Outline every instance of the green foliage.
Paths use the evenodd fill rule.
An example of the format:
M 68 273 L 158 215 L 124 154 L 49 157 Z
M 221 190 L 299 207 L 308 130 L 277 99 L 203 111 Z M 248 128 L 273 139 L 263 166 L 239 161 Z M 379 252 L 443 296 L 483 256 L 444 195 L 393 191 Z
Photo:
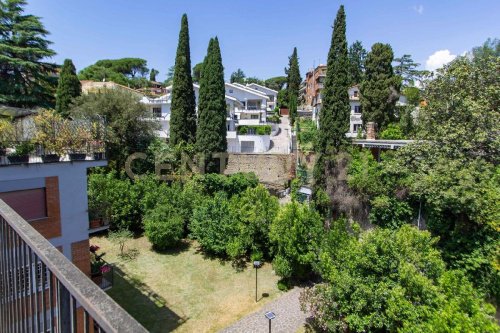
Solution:
M 198 106 L 198 127 L 196 135 L 197 146 L 197 150 L 207 154 L 212 153 L 223 152 L 227 151 L 226 124 L 227 113 L 226 108 L 224 75 L 222 61 L 218 39 L 216 37 L 210 41 L 207 54 L 203 63 L 203 70 L 200 82 L 200 86 Z
M 346 18 L 343 5 L 341 5 L 338 11 L 334 22 L 334 26 L 329 53 L 328 52 L 327 70 L 322 97 L 322 107 L 320 111 L 318 143 L 316 149 L 317 153 L 322 154 L 333 154 L 339 152 L 347 143 L 345 133 L 348 132 L 350 109 L 348 91 L 350 84 L 348 50 L 346 36 Z
M 408 202 L 399 200 L 393 197 L 389 197 L 385 195 L 381 195 L 374 198 L 370 201 L 371 207 L 369 218 L 371 223 L 384 227 L 395 229 L 412 222 L 413 215 L 413 211 Z
M 361 41 L 357 40 L 350 46 L 348 51 L 349 63 L 349 69 L 350 85 L 354 85 L 362 83 L 363 78 L 364 68 L 364 64 L 367 53 L 362 44 Z
M 219 192 L 212 198 L 206 200 L 199 206 L 194 209 L 192 220 L 190 225 L 191 237 L 197 240 L 204 251 L 211 254 L 222 256 L 226 255 L 227 245 L 236 237 L 238 232 L 235 217 L 232 213 L 228 199 L 226 194 Z
M 146 213 L 144 220 L 144 228 L 146 236 L 156 250 L 165 250 L 174 247 L 182 239 L 184 231 L 184 218 L 181 216 L 175 213 L 175 209 L 168 204 L 162 203 Z
M 500 40 L 497 38 L 491 39 L 493 38 L 488 38 L 481 46 L 475 47 L 472 50 L 472 56 L 476 59 L 486 59 L 490 57 L 500 57 Z
M 289 59 L 289 64 L 287 68 L 285 68 L 285 73 L 287 76 L 286 85 L 287 83 L 287 104 L 291 111 L 293 106 L 296 108 L 299 95 L 299 91 L 302 80 L 300 73 L 298 58 L 297 49 L 295 46 L 293 52 Z M 290 115 L 292 122 L 294 116 Z M 294 101 L 295 105 L 292 104 Z
M 173 79 L 172 99 L 171 104 L 170 137 L 170 142 L 174 145 L 185 143 L 194 143 L 196 139 L 196 111 L 195 96 L 193 86 L 193 82 L 191 74 L 191 66 L 188 19 L 185 13 L 182 17 L 175 63 L 175 67 Z
M 283 89 L 287 81 L 287 77 L 283 76 L 280 76 L 276 77 L 270 78 L 264 81 L 264 86 L 274 90 L 279 91 Z
M 289 94 L 289 99 L 288 103 L 290 120 L 290 124 L 293 126 L 295 123 L 295 122 L 297 115 L 297 96 L 294 94 Z
M 64 116 L 68 116 L 70 104 L 73 99 L 81 95 L 81 85 L 79 80 L 76 74 L 76 70 L 71 60 L 70 59 L 66 59 L 61 69 L 56 95 L 56 104 L 55 108 L 58 113 Z
M 6 119 L 0 118 L 0 149 L 5 149 L 13 141 L 15 141 L 15 127 L 12 123 L 12 122 Z
M 120 255 L 124 256 L 124 249 L 125 245 L 133 236 L 132 232 L 126 229 L 119 229 L 115 231 L 110 231 L 108 235 L 108 239 L 113 243 L 118 245 L 120 249 Z
M 364 332 L 368 331 L 437 332 L 447 331 L 466 332 L 496 332 L 498 327 L 493 318 L 491 306 L 484 303 L 460 272 L 446 271 L 444 262 L 435 246 L 437 239 L 431 237 L 429 232 L 420 231 L 410 226 L 405 226 L 397 230 L 379 229 L 365 232 L 361 237 L 349 234 L 345 224 L 340 223 L 328 235 L 321 254 L 318 269 L 326 283 L 309 290 L 302 296 L 302 305 L 312 311 L 314 325 L 329 332 Z
M 49 33 L 42 24 L 39 17 L 23 13 L 27 4 L 26 0 L 5 0 L 0 3 L 0 56 L 1 60 L 0 67 L 0 104 L 5 104 L 10 106 L 31 108 L 36 107 L 54 107 L 54 94 L 57 83 L 54 76 L 57 66 L 42 60 L 53 57 L 56 53 L 49 47 L 51 42 L 45 39 Z
M 317 257 L 318 248 L 321 236 L 323 232 L 323 222 L 319 214 L 306 204 L 299 204 L 295 200 L 280 209 L 278 214 L 271 225 L 269 237 L 273 246 L 272 246 L 275 257 L 273 264 L 277 274 L 284 278 L 296 278 L 301 279 L 310 276 L 311 268 Z
M 258 186 L 258 179 L 254 173 L 236 173 L 229 176 L 211 173 L 212 174 L 197 175 L 193 178 L 193 182 L 200 185 L 204 194 L 208 196 L 212 196 L 218 192 L 223 192 L 227 193 L 229 197 L 244 192 L 248 188 L 252 188 Z
M 193 67 L 193 82 L 195 83 L 199 83 L 201 79 L 203 68 L 203 62 L 201 62 L 197 64 Z
M 245 82 L 245 78 L 246 76 L 242 69 L 238 68 L 236 71 L 231 74 L 230 79 L 230 83 L 237 83 L 244 84 Z
M 289 103 L 288 102 L 288 91 L 287 89 L 283 89 L 279 91 L 278 90 L 277 102 L 277 106 L 280 108 L 288 108 Z
M 407 99 L 408 104 L 415 106 L 418 106 L 420 102 L 421 98 L 421 93 L 419 88 L 415 87 L 404 87 L 402 93 Z
M 106 146 L 106 156 L 109 162 L 109 167 L 119 171 L 123 170 L 127 157 L 131 154 L 138 151 L 145 151 L 155 136 L 155 130 L 158 129 L 158 123 L 146 120 L 149 116 L 147 108 L 133 95 L 127 92 L 116 89 L 110 89 L 99 93 L 83 95 L 75 99 L 74 105 L 71 111 L 71 115 L 98 121 L 105 119 L 106 123 L 104 139 Z
M 242 135 L 249 134 L 250 130 L 251 129 L 252 129 L 255 135 L 270 135 L 272 130 L 272 126 L 270 125 L 242 125 L 237 127 L 237 131 L 239 135 Z
M 146 60 L 139 58 L 121 58 L 119 59 L 106 59 L 97 61 L 96 63 L 81 70 L 78 75 L 79 79 L 84 80 L 88 80 L 100 82 L 103 81 L 111 81 L 116 83 L 134 88 L 142 88 L 150 85 L 146 78 L 149 71 Z
M 234 258 L 250 254 L 254 256 L 259 253 L 261 257 L 264 255 L 269 255 L 269 230 L 271 224 L 278 212 L 279 208 L 279 204 L 277 198 L 270 195 L 268 190 L 260 184 L 254 188 L 247 188 L 247 190 L 239 195 L 232 198 L 231 205 L 232 215 L 236 218 L 235 223 L 237 223 L 237 236 L 229 243 L 227 252 L 230 257 Z
M 405 137 L 401 128 L 398 124 L 394 123 L 390 123 L 380 134 L 379 138 L 385 140 L 400 140 L 405 139 Z
M 28 141 L 23 141 L 15 146 L 15 152 L 10 154 L 10 156 L 22 156 L 31 154 L 35 149 L 35 148 L 34 144 Z
M 421 82 L 423 78 L 427 76 L 430 73 L 424 69 L 423 71 L 415 69 L 421 65 L 415 62 L 411 57 L 411 55 L 405 54 L 402 57 L 393 59 L 395 63 L 394 70 L 394 74 L 400 77 L 403 85 L 407 88 L 419 89 L 414 87 L 415 82 Z
M 385 128 L 394 118 L 394 110 L 396 101 L 399 99 L 400 81 L 399 77 L 394 75 L 392 64 L 393 58 L 393 52 L 391 46 L 387 44 L 375 43 L 367 56 L 365 63 L 365 78 L 360 86 L 361 100 L 363 111 L 362 115 L 363 123 L 371 122 L 375 122 L 379 129 Z
M 88 195 L 89 201 L 88 205 L 90 215 L 94 217 L 101 217 L 110 222 L 113 229 L 127 229 L 137 231 L 141 229 L 141 220 L 143 212 L 140 202 L 141 195 L 140 194 L 129 179 L 124 177 L 118 177 L 114 171 L 106 174 L 102 173 L 95 173 L 88 176 Z
M 318 130 L 315 122 L 309 119 L 300 119 L 300 130 L 297 134 L 297 137 L 300 144 L 302 150 L 312 150 L 317 140 L 318 134 Z
M 159 73 L 159 71 L 153 68 L 150 71 L 150 75 L 149 80 L 152 81 L 156 81 L 156 77 Z

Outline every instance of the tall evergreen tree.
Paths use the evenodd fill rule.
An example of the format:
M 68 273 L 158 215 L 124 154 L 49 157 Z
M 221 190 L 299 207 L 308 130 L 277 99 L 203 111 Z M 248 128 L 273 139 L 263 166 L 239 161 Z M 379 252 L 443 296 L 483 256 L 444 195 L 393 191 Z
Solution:
M 150 71 L 150 81 L 156 81 L 156 77 L 159 73 L 159 71 L 153 68 Z
M 56 106 L 55 108 L 58 113 L 66 117 L 69 112 L 69 106 L 72 100 L 76 97 L 81 96 L 81 84 L 76 74 L 76 70 L 74 64 L 70 59 L 66 59 L 61 69 L 56 96 Z
M 24 14 L 24 8 L 28 2 L 24 0 L 6 0 L 0 2 L 0 103 L 18 107 L 53 107 L 55 88 L 57 84 L 56 71 L 56 65 L 42 61 L 57 54 L 48 46 L 52 43 L 45 38 L 49 33 L 44 27 L 38 16 Z
M 345 135 L 348 131 L 349 125 L 349 117 L 350 109 L 348 92 L 349 84 L 349 63 L 346 36 L 346 28 L 344 7 L 340 6 L 335 20 L 327 64 L 327 70 L 322 97 L 322 107 L 320 111 L 319 126 L 319 138 L 317 148 L 317 152 L 321 154 L 335 154 L 348 142 Z
M 379 130 L 385 128 L 394 118 L 394 112 L 395 104 L 399 97 L 400 84 L 400 78 L 394 75 L 392 64 L 393 58 L 393 52 L 390 44 L 375 43 L 366 58 L 365 71 L 365 78 L 360 87 L 361 98 L 361 102 L 363 109 L 362 118 L 365 125 L 369 122 L 375 122 Z
M 287 75 L 287 86 L 288 100 L 288 104 L 292 104 L 293 106 L 293 101 L 290 103 L 293 97 L 296 105 L 299 97 L 300 84 L 302 80 L 300 73 L 298 58 L 297 49 L 295 46 L 293 52 L 289 59 L 289 66 L 284 70 Z M 292 126 L 294 123 L 296 114 L 291 114 L 290 119 Z
M 364 70 L 364 64 L 367 53 L 363 46 L 361 42 L 357 40 L 350 46 L 348 51 L 349 59 L 349 65 L 350 85 L 360 84 L 362 82 Z
M 225 93 L 224 72 L 218 38 L 216 37 L 210 40 L 206 56 L 204 60 L 200 83 L 198 111 L 199 109 L 199 118 L 197 136 L 197 150 L 207 154 L 212 153 L 223 152 L 227 151 L 226 124 L 227 113 L 226 108 Z
M 171 109 L 170 132 L 170 142 L 175 145 L 182 143 L 194 143 L 196 138 L 196 108 L 191 70 L 188 19 L 186 14 L 183 14 L 181 22 L 181 26 L 176 57 L 173 81 Z

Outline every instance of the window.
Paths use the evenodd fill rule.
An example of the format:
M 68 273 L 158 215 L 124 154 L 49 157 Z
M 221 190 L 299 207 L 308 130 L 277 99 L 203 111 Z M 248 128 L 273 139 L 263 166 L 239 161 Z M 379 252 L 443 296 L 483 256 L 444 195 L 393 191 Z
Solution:
M 153 117 L 159 118 L 160 116 L 161 118 L 161 107 L 153 107 Z
M 362 131 L 362 124 L 353 124 L 353 133 L 357 133 Z
M 26 220 L 31 221 L 39 219 L 46 218 L 47 216 L 46 197 L 45 188 L 39 188 L 33 189 L 6 192 L 0 193 L 0 199 L 6 202 L 9 206 Z
M 252 114 L 250 119 L 259 119 L 259 115 Z
M 11 283 L 6 285 L 0 284 L 0 289 L 3 295 L 8 295 L 11 300 L 15 292 L 13 285 L 13 274 L 15 274 L 17 282 L 17 297 L 24 297 L 36 292 L 42 292 L 42 275 L 43 275 L 43 289 L 49 289 L 50 277 L 48 268 L 46 266 L 44 274 L 42 274 L 42 262 L 38 262 L 35 267 L 35 263 L 30 264 L 32 268 L 31 272 L 29 264 L 24 266 L 18 267 L 14 270 L 10 269 L 7 274 L 8 274 L 7 278 Z M 3 281 L 1 274 L 0 279 Z M 26 262 L 30 259 L 26 258 Z
M 361 107 L 360 105 L 356 105 L 355 107 L 354 105 L 354 113 L 359 113 L 357 114 L 361 113 Z
M 232 94 L 233 93 L 233 89 L 229 89 L 229 93 Z
M 358 97 L 358 92 L 356 89 L 353 94 L 354 97 Z

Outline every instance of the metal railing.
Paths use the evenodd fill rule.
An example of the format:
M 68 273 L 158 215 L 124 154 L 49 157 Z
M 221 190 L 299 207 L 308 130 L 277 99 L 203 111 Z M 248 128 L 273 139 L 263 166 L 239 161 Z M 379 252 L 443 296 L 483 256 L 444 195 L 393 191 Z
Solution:
M 55 332 L 60 333 L 75 332 L 148 332 L 82 272 L 20 216 L 4 202 L 0 200 L 0 333 L 21 332 Z

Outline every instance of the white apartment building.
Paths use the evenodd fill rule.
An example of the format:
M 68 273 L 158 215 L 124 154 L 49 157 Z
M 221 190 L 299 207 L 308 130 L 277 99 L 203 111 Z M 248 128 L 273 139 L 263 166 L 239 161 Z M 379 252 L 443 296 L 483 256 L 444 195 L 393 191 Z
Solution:
M 227 111 L 227 129 L 228 151 L 235 153 L 245 152 L 248 153 L 269 151 L 270 145 L 270 134 L 262 134 L 262 130 L 257 127 L 267 126 L 266 117 L 266 112 L 270 98 L 262 92 L 243 85 L 225 83 Z M 166 88 L 168 94 L 155 98 L 142 97 L 141 102 L 147 106 L 155 119 L 159 120 L 161 128 L 158 132 L 158 136 L 166 139 L 170 137 L 170 132 L 169 127 L 171 112 L 171 96 L 172 86 Z M 196 105 L 198 105 L 199 91 L 199 84 L 193 84 L 195 95 Z M 273 124 L 271 128 L 277 128 Z
M 267 102 L 267 111 L 273 111 L 274 109 L 277 105 L 277 101 L 278 91 L 269 88 L 255 83 L 252 83 L 245 85 L 250 88 L 258 91 L 264 94 L 270 98 Z

